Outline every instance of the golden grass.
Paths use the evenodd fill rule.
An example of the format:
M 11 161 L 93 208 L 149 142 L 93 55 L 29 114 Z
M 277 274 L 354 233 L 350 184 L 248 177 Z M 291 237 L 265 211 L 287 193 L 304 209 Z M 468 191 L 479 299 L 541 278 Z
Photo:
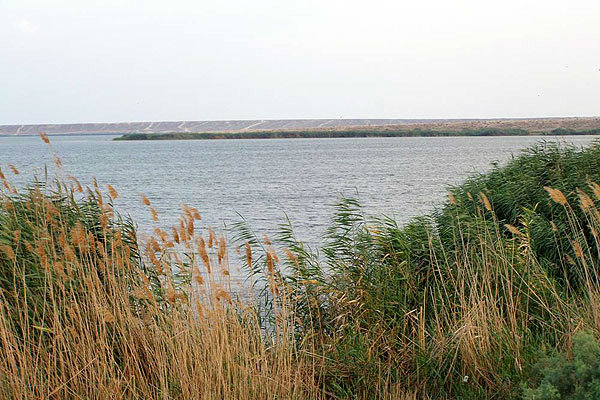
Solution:
M 276 326 L 277 335 L 265 336 L 253 308 L 236 302 L 219 275 L 205 280 L 202 275 L 212 275 L 211 263 L 227 270 L 226 243 L 221 237 L 215 254 L 208 252 L 201 237 L 193 238 L 192 222 L 198 215 L 192 210 L 183 216 L 185 234 L 176 233 L 180 247 L 193 256 L 191 263 L 184 263 L 168 239 L 161 236 L 149 238 L 144 257 L 157 267 L 159 287 L 151 287 L 152 277 L 136 264 L 119 231 L 111 231 L 110 222 L 103 227 L 103 241 L 96 238 L 79 223 L 70 229 L 61 219 L 62 215 L 44 193 L 33 195 L 28 207 L 36 209 L 31 235 L 24 240 L 16 229 L 13 238 L 20 246 L 2 243 L 0 250 L 5 256 L 4 266 L 23 272 L 27 271 L 29 261 L 14 250 L 29 247 L 37 254 L 36 262 L 44 265 L 40 279 L 46 282 L 42 306 L 44 315 L 39 325 L 32 324 L 30 314 L 36 310 L 28 309 L 27 292 L 17 282 L 0 293 L 0 354 L 0 398 L 42 398 L 144 398 L 219 399 L 320 398 L 320 391 L 311 372 L 314 366 L 307 364 L 297 351 L 287 318 L 282 318 Z M 176 284 L 175 271 L 185 271 L 194 269 L 195 284 Z M 200 274 L 196 259 L 198 254 L 207 268 L 206 274 Z M 4 195 L 4 212 L 10 208 L 11 197 Z M 59 235 L 48 235 L 47 229 L 56 229 Z M 157 293 L 164 293 L 164 301 L 158 301 Z M 12 208 L 23 206 L 15 201 Z M 18 304 L 17 309 L 10 309 L 11 304 Z M 109 189 L 112 199 L 116 193 Z
M 320 398 L 324 395 L 316 382 L 313 363 L 299 353 L 285 310 L 274 326 L 275 334 L 266 335 L 251 302 L 242 305 L 228 290 L 229 266 L 226 241 L 210 230 L 210 249 L 198 233 L 200 216 L 196 209 L 185 205 L 179 226 L 174 227 L 172 238 L 159 228 L 141 246 L 145 252 L 138 258 L 138 244 L 124 241 L 125 232 L 112 222 L 116 215 L 111 205 L 105 202 L 96 180 L 88 198 L 99 210 L 100 231 L 82 223 L 90 214 L 78 209 L 73 198 L 84 189 L 75 177 L 68 177 L 71 186 L 58 184 L 59 192 L 45 191 L 39 187 L 23 197 L 16 196 L 0 170 L 6 189 L 1 193 L 0 231 L 9 230 L 10 243 L 0 242 L 0 267 L 13 278 L 0 285 L 0 377 L 0 398 L 53 399 L 91 398 L 104 399 L 267 399 Z M 159 219 L 147 197 L 142 196 L 143 203 L 150 208 L 153 220 Z M 107 184 L 108 196 L 113 200 L 119 196 L 113 186 Z M 188 272 L 193 280 L 183 282 L 178 278 Z M 221 274 L 215 274 L 210 265 L 220 266 Z M 202 273 L 197 262 L 201 260 L 207 272 Z M 74 222 L 63 207 L 76 214 Z M 41 133 L 42 140 L 50 145 L 48 137 Z M 73 201 L 60 202 L 60 195 Z M 190 257 L 184 262 L 181 257 L 184 252 Z M 52 153 L 58 168 L 61 161 Z M 18 174 L 16 167 L 10 165 L 11 172 Z

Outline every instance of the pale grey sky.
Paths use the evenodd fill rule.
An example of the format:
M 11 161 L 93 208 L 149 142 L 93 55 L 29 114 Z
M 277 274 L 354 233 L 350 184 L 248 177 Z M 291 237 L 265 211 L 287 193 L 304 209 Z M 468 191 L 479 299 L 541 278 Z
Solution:
M 600 0 L 473 0 L 365 1 L 343 0 L 272 0 L 54 1 L 0 0 L 0 124 L 182 120 L 311 118 L 434 118 L 568 116 L 600 116 Z

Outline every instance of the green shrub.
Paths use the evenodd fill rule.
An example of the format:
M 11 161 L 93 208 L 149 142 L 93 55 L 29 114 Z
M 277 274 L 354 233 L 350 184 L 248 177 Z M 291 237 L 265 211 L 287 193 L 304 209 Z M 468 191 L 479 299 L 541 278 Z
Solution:
M 532 387 L 524 387 L 523 400 L 552 400 L 556 399 L 567 400 L 587 400 L 600 399 L 600 344 L 590 332 L 580 332 L 575 336 L 572 359 L 563 353 L 543 357 L 534 366 L 532 379 L 536 384 Z

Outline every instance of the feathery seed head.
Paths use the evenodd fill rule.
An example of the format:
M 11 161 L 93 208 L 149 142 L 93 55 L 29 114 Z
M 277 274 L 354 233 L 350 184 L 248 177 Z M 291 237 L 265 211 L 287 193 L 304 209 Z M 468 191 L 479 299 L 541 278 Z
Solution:
M 452 205 L 456 205 L 456 201 L 454 195 L 452 193 L 448 193 L 448 197 L 449 201 Z
M 49 139 L 47 135 L 48 134 L 42 133 L 44 132 L 40 132 L 38 133 L 41 138 L 43 141 L 45 143 L 49 145 L 50 143 Z
M 549 194 L 553 201 L 564 206 L 568 203 L 566 198 L 563 193 L 559 189 L 555 189 L 548 186 L 544 186 L 544 188 Z
M 521 236 L 524 234 L 517 229 L 517 228 L 512 225 L 508 224 L 503 225 L 513 234 L 517 236 Z
M 245 246 L 246 262 L 249 269 L 250 270 L 252 270 L 252 250 L 250 245 L 248 241 L 247 243 L 246 241 Z
M 594 207 L 594 201 L 584 192 L 581 189 L 577 188 L 577 193 L 580 203 L 582 210 L 586 211 Z
M 14 175 L 19 175 L 20 173 L 16 167 L 12 164 L 8 164 L 9 169 L 10 168 Z
M 109 195 L 113 200 L 119 197 L 117 192 L 112 185 L 108 184 L 107 187 L 109 194 Z
M 491 212 L 492 211 L 492 207 L 490 202 L 488 198 L 484 192 L 480 192 L 479 195 L 484 206 L 487 210 Z

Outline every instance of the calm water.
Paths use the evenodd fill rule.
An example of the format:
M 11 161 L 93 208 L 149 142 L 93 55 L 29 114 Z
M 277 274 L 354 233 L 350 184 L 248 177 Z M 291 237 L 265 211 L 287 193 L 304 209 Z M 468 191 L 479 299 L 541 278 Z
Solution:
M 330 219 L 333 204 L 343 195 L 358 196 L 369 214 L 395 216 L 401 223 L 428 211 L 444 200 L 447 185 L 461 183 L 468 175 L 489 170 L 492 161 L 505 162 L 513 154 L 542 138 L 532 137 L 412 138 L 302 139 L 278 140 L 148 141 L 114 142 L 113 136 L 55 137 L 50 138 L 54 149 L 63 161 L 65 173 L 73 174 L 89 185 L 95 176 L 101 184 L 112 183 L 120 195 L 115 204 L 120 211 L 131 214 L 143 232 L 148 232 L 153 225 L 148 210 L 141 205 L 140 194 L 147 194 L 161 217 L 160 225 L 167 228 L 176 222 L 183 203 L 199 208 L 205 224 L 218 228 L 240 219 L 237 213 L 243 215 L 258 233 L 272 233 L 288 213 L 299 238 L 315 244 Z M 18 178 L 21 184 L 35 172 L 41 175 L 43 165 L 52 165 L 52 159 L 47 147 L 38 137 L 0 137 L 0 164 L 7 173 L 6 164 L 12 163 L 23 172 Z M 597 137 L 546 137 L 546 140 L 559 140 L 584 145 Z

